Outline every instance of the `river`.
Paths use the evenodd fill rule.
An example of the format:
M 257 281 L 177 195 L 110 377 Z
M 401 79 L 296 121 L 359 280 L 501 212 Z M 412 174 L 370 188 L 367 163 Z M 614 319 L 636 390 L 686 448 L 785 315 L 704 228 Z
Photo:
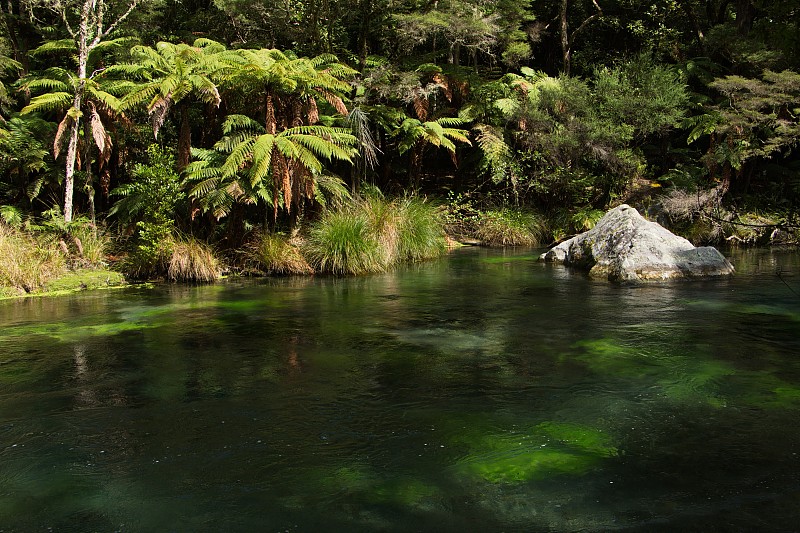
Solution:
M 208 286 L 166 285 L 0 302 L 0 531 L 493 531 L 789 531 L 800 522 L 800 253 L 777 250 L 730 251 L 738 273 L 729 279 L 624 286 L 592 281 L 563 267 L 539 263 L 533 250 L 494 251 L 474 248 L 455 251 L 442 259 L 380 275 L 340 279 L 328 277 L 229 280 Z

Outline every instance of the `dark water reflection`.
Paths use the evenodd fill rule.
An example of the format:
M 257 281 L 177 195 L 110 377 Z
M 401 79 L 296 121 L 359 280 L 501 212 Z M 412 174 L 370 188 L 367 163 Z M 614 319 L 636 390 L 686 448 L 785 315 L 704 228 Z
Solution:
M 796 252 L 758 250 L 732 253 L 739 273 L 733 279 L 625 287 L 593 282 L 562 268 L 538 264 L 532 251 L 496 252 L 461 250 L 440 261 L 378 276 L 350 279 L 312 278 L 229 282 L 200 287 L 169 286 L 0 303 L 0 531 L 448 531 L 679 531 L 794 530 L 800 521 L 800 361 L 800 255 Z

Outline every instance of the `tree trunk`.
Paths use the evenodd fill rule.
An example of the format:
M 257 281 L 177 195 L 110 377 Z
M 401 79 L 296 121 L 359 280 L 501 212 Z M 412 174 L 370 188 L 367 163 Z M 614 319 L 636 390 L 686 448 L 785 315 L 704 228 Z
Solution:
M 369 8 L 364 6 L 368 5 L 368 0 L 361 3 L 361 16 L 359 26 L 359 35 L 358 39 L 359 45 L 358 47 L 359 51 L 359 70 L 362 74 L 365 70 L 368 53 L 368 42 Z
M 86 66 L 88 58 L 88 50 L 84 53 L 79 54 L 79 74 L 80 80 L 74 98 L 72 107 L 77 113 L 71 125 L 65 167 L 64 221 L 68 223 L 72 221 L 73 211 L 74 176 L 77 157 L 78 143 L 80 132 L 80 112 L 85 84 Z
M 107 6 L 104 0 L 84 0 L 81 7 L 79 23 L 76 31 L 69 21 L 71 12 L 62 6 L 61 16 L 67 31 L 73 38 L 76 46 L 78 67 L 77 72 L 78 83 L 76 87 L 72 106 L 70 110 L 73 114 L 65 166 L 64 222 L 71 222 L 73 213 L 74 174 L 77 156 L 78 141 L 80 130 L 81 111 L 86 83 L 89 56 L 92 50 L 127 17 L 137 5 L 138 0 L 132 0 L 126 11 L 112 24 L 106 28 L 104 24 L 104 17 Z
M 691 5 L 685 0 L 681 0 L 679 4 L 689 19 L 694 29 L 695 33 L 701 53 L 705 56 L 705 36 L 703 30 Z
M 188 166 L 190 160 L 191 148 L 191 127 L 189 117 L 188 107 L 185 103 L 181 103 L 180 110 L 180 117 L 181 123 L 180 127 L 178 151 L 178 159 L 177 163 L 178 171 L 181 172 Z
M 562 58 L 562 63 L 563 73 L 568 76 L 570 75 L 571 65 L 571 54 L 567 13 L 568 5 L 568 0 L 561 0 L 560 22 L 561 36 Z
M 265 124 L 267 133 L 275 135 L 277 131 L 277 124 L 274 105 L 273 96 L 271 92 L 267 92 L 265 99 Z
M 66 159 L 65 178 L 64 209 L 64 220 L 67 224 L 72 221 L 73 209 L 74 174 L 77 155 L 77 151 L 80 123 L 78 118 L 74 119 L 70 129 L 70 134 Z M 80 108 L 80 101 L 76 94 L 74 107 Z
M 83 169 L 85 173 L 84 189 L 88 197 L 90 218 L 92 226 L 95 226 L 96 220 L 96 213 L 95 206 L 91 156 L 92 136 L 90 121 L 86 120 L 84 123 Z
M 738 33 L 745 38 L 750 32 L 756 15 L 756 10 L 751 0 L 737 0 L 736 11 L 736 20 Z

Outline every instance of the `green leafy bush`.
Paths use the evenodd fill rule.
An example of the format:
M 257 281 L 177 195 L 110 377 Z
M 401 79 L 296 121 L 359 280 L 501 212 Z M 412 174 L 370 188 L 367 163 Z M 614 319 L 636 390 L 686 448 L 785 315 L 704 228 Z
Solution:
M 137 279 L 166 275 L 173 252 L 173 247 L 176 241 L 171 237 L 174 230 L 175 212 L 177 204 L 185 198 L 185 194 L 181 188 L 180 177 L 175 170 L 175 158 L 169 151 L 153 143 L 147 150 L 147 163 L 137 163 L 132 170 L 132 181 L 112 191 L 111 195 L 121 197 L 111 209 L 110 214 L 115 215 L 124 223 L 133 223 L 137 231 L 136 246 L 131 255 L 125 262 L 123 267 L 128 275 Z

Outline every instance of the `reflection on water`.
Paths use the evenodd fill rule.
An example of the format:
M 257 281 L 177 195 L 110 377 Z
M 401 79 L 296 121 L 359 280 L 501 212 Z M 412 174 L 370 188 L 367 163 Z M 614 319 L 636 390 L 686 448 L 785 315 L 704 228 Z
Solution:
M 800 256 L 797 252 L 753 250 L 732 254 L 738 273 L 731 279 L 634 286 L 596 282 L 558 266 L 539 264 L 533 251 L 495 251 L 461 250 L 442 260 L 382 275 L 349 279 L 311 278 L 237 280 L 210 286 L 176 286 L 0 303 L 0 531 L 220 531 L 576 531 L 791 530 L 800 521 L 800 427 L 796 426 L 800 394 Z

